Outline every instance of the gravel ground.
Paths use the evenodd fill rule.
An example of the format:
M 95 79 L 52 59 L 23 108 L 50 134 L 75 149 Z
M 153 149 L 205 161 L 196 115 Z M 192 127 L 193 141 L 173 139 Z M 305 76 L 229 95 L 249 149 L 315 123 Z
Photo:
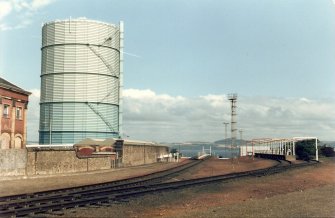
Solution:
M 146 195 L 132 199 L 127 202 L 120 202 L 110 205 L 102 207 L 91 207 L 65 211 L 64 217 L 183 217 L 181 218 L 190 217 L 335 217 L 335 159 L 328 159 L 316 166 L 311 166 L 265 177 L 248 178 L 229 182 L 224 182 L 167 192 Z
M 245 171 L 258 169 L 270 167 L 279 163 L 277 161 L 261 159 L 254 159 L 246 157 L 242 157 L 234 160 L 226 159 L 222 159 L 212 158 L 197 166 L 178 176 L 176 176 L 170 181 L 176 181 L 186 179 L 191 179 L 205 177 L 225 174 Z

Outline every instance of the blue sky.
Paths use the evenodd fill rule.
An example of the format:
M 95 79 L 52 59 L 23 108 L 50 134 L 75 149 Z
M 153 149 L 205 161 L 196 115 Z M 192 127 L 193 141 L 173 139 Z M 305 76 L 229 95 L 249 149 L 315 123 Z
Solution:
M 28 133 L 31 139 L 37 138 L 38 103 L 38 93 L 40 86 L 40 66 L 41 24 L 52 20 L 82 17 L 114 23 L 124 20 L 125 26 L 125 52 L 130 54 L 125 56 L 125 108 L 125 132 L 135 138 L 160 141 L 213 140 L 222 138 L 223 120 L 229 120 L 229 103 L 226 99 L 226 93 L 237 92 L 239 95 L 239 128 L 244 129 L 246 138 L 261 137 L 290 137 L 298 134 L 318 136 L 326 140 L 334 140 L 335 126 L 335 28 L 335 4 L 330 0 L 179 0 L 132 0 L 114 1 L 100 0 L 96 1 L 62 0 L 14 0 L 0 1 L 0 76 L 28 90 L 33 90 L 35 94 L 31 98 L 31 106 L 35 113 L 31 115 Z M 195 117 L 180 116 L 184 111 L 193 111 Z M 145 116 L 155 113 L 157 107 L 159 112 L 155 118 Z M 150 108 L 145 107 L 148 103 L 147 96 L 150 96 Z M 165 103 L 171 101 L 174 107 Z M 134 105 L 139 105 L 134 112 Z

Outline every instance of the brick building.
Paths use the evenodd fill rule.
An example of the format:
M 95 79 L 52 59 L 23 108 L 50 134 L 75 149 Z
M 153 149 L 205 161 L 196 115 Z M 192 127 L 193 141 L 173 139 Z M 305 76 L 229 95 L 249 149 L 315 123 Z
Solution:
M 26 129 L 27 119 L 27 112 L 28 98 L 31 93 L 20 88 L 0 77 L 0 114 L 1 118 L 0 133 L 0 149 L 24 148 L 26 144 L 27 133 Z

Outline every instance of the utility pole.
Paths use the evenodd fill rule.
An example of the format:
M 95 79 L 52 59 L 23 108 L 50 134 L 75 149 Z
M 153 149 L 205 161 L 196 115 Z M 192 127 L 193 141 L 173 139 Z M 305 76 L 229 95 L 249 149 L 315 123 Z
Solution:
M 235 93 L 231 94 L 228 94 L 228 98 L 231 103 L 231 149 L 236 147 L 236 138 L 237 130 L 236 126 L 237 122 L 236 119 L 237 115 L 236 111 L 237 105 L 236 107 L 237 98 L 237 94 Z
M 243 130 L 241 129 L 239 130 L 240 136 L 240 147 L 239 152 L 240 150 L 240 155 L 241 157 L 241 152 L 242 140 L 242 136 Z

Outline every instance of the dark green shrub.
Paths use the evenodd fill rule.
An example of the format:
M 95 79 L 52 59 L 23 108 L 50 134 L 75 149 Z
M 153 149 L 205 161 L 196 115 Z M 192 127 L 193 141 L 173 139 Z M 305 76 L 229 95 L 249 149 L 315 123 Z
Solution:
M 335 157 L 335 152 L 333 147 L 322 146 L 320 149 L 322 155 L 326 157 Z
M 297 159 L 302 160 L 308 161 L 312 159 L 313 156 L 315 156 L 316 149 L 315 148 L 315 140 L 303 140 L 305 141 L 300 141 L 296 142 L 295 150 L 297 158 Z

